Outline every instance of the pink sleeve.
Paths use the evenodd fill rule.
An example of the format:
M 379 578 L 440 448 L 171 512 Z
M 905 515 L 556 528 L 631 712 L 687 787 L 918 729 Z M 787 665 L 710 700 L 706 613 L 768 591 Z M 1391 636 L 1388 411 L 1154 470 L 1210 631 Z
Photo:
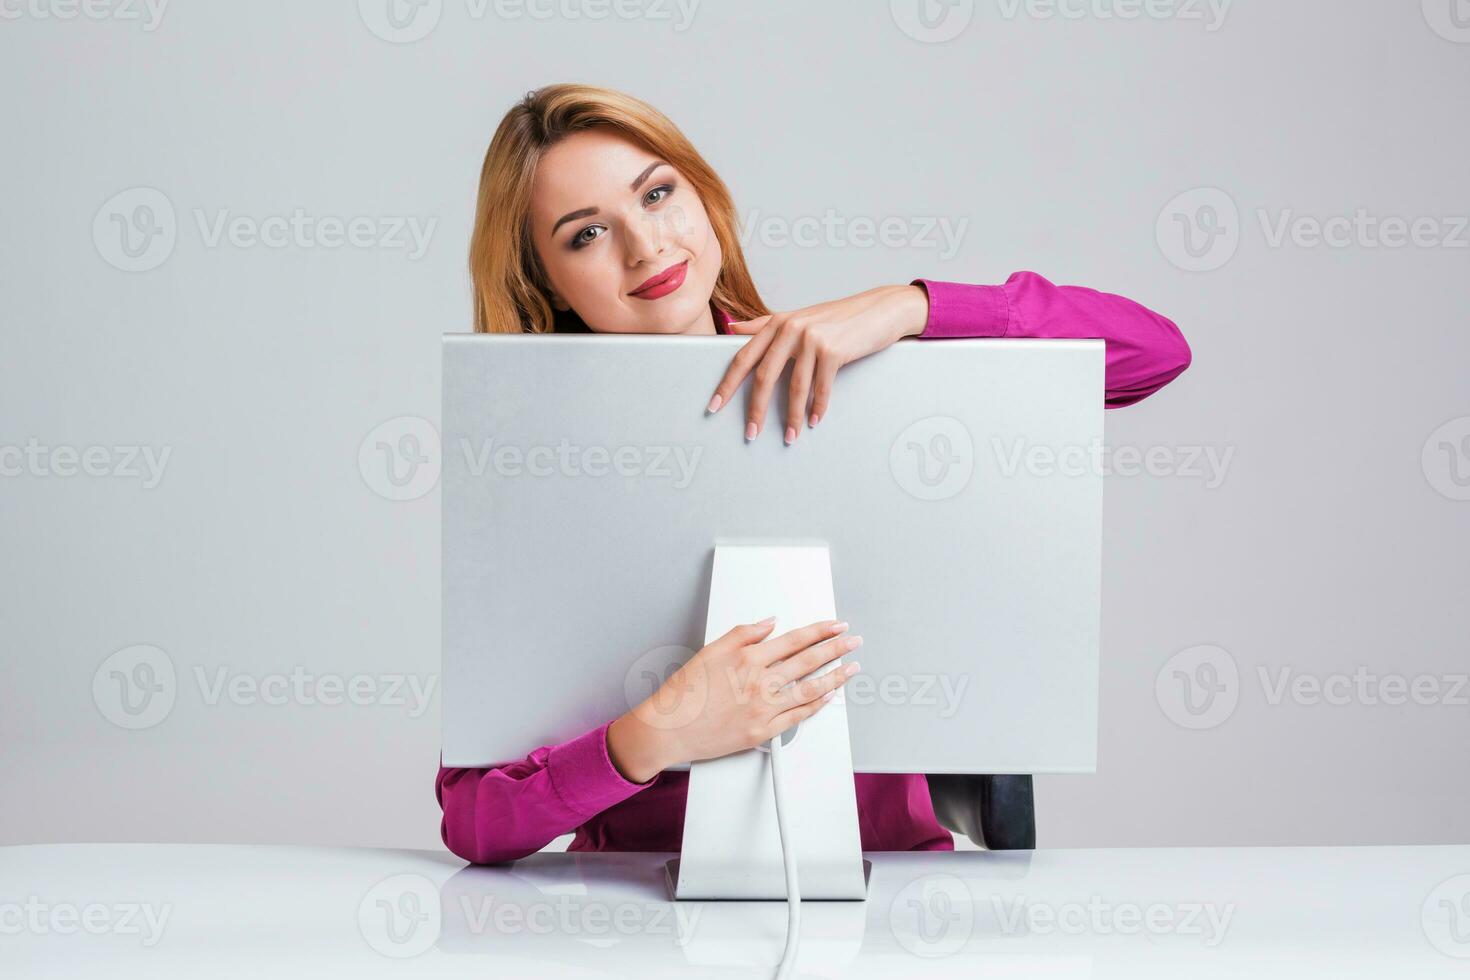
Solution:
M 1016 272 L 1002 285 L 976 285 L 919 279 L 912 282 L 925 288 L 929 299 L 929 316 L 919 340 L 963 337 L 1101 339 L 1106 343 L 1105 406 L 1112 408 L 1133 404 L 1163 387 L 1190 366 L 1191 350 L 1175 323 L 1126 298 L 1078 286 L 1057 286 L 1033 272 Z
M 594 815 L 652 785 L 630 782 L 611 764 L 605 737 L 610 722 L 566 742 L 536 748 L 525 759 L 488 768 L 440 768 L 436 782 L 436 795 L 444 814 L 441 829 L 442 840 L 454 854 L 473 863 L 509 862 L 538 851 L 556 837 L 572 831 Z

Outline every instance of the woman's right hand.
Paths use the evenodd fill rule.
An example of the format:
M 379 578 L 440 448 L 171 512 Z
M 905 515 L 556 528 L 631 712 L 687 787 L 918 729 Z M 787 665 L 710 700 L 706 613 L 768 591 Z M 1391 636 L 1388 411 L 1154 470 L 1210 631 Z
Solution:
M 608 726 L 608 752 L 615 766 L 632 782 L 645 782 L 669 766 L 722 756 L 766 742 L 819 711 L 860 667 L 854 662 L 796 684 L 800 679 L 860 646 L 861 636 L 842 636 L 849 624 L 826 619 L 766 640 L 774 625 L 774 618 L 760 623 L 737 626 L 696 653 L 647 699 Z

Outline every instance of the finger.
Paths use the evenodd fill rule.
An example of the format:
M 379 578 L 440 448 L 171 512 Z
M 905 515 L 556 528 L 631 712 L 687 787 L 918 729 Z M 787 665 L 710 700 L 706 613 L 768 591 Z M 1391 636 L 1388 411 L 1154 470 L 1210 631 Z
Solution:
M 771 341 L 772 337 L 758 333 L 741 348 L 732 359 L 707 408 L 707 412 L 713 413 L 731 400 L 749 373 L 760 360 Z M 768 320 L 769 316 L 757 320 Z
M 827 413 L 831 394 L 836 375 L 842 363 L 836 355 L 830 354 L 818 359 L 814 374 L 811 413 L 808 420 L 810 426 L 814 427 Z
M 838 636 L 803 650 L 784 660 L 771 665 L 767 672 L 783 685 L 793 682 L 819 669 L 825 665 L 855 650 L 863 644 L 862 636 Z
M 790 631 L 757 644 L 751 652 L 754 660 L 761 667 L 768 667 L 822 641 L 845 631 L 848 627 L 848 623 L 831 620 L 822 620 Z
M 809 339 L 802 343 L 790 376 L 787 404 L 785 442 L 789 445 L 793 443 L 802 427 L 809 392 L 816 361 L 815 344 Z
M 732 334 L 747 335 L 756 333 L 766 325 L 772 314 L 768 314 L 745 321 L 729 321 L 726 326 Z
M 783 689 L 773 703 L 778 710 L 787 710 L 820 698 L 829 691 L 833 691 L 842 686 L 861 669 L 857 662 L 852 662 L 812 678 L 798 682 Z
M 772 339 L 765 354 L 754 371 L 749 406 L 747 413 L 746 437 L 748 441 L 758 436 L 762 428 L 768 404 L 775 386 L 787 363 L 791 358 L 796 342 L 796 331 L 783 322 L 772 330 Z
M 771 632 L 775 624 L 775 618 L 770 616 L 769 620 L 757 623 L 739 624 L 733 627 L 720 637 L 716 642 L 722 645 L 740 648 L 758 643 Z
M 793 726 L 815 714 L 829 703 L 831 699 L 824 696 L 795 708 L 789 709 L 776 715 L 769 724 L 768 733 L 763 740 L 768 740 L 782 734 Z

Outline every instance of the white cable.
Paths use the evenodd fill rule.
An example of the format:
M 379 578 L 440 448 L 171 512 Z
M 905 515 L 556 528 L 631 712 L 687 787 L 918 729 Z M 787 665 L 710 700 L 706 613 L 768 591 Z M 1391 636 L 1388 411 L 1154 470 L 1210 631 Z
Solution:
M 777 734 L 770 742 L 770 753 L 776 814 L 785 876 L 788 910 L 788 921 L 785 947 L 776 974 L 776 980 L 785 980 L 792 976 L 796 964 L 799 935 L 801 898 L 799 889 L 796 848 L 787 824 L 787 816 L 783 807 L 784 793 L 784 775 L 781 750 L 782 734 Z

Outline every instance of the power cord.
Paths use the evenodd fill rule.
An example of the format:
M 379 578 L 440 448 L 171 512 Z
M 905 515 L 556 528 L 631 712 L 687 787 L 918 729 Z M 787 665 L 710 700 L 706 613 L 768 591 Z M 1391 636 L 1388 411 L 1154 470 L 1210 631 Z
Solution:
M 798 879 L 796 847 L 787 824 L 787 815 L 783 806 L 785 778 L 782 760 L 782 733 L 770 739 L 769 747 L 777 822 L 781 844 L 788 905 L 788 921 L 785 947 L 774 980 L 788 980 L 793 974 L 796 965 L 799 936 L 801 900 Z

